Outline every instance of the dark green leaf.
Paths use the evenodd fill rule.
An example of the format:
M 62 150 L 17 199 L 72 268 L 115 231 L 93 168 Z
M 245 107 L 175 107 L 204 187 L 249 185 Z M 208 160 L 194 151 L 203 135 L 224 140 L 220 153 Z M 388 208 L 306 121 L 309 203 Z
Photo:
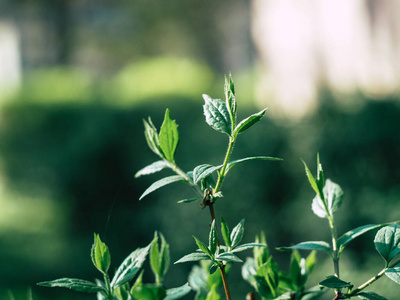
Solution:
M 246 130 L 252 126 L 260 120 L 264 115 L 267 109 L 265 109 L 261 111 L 248 117 L 240 122 L 237 126 L 234 131 L 234 134 L 235 136 L 240 133 Z
M 187 283 L 182 286 L 175 288 L 167 289 L 166 294 L 166 298 L 165 296 L 164 300 L 173 300 L 181 298 L 188 294 L 192 289 L 189 285 L 188 283 Z
M 367 291 L 369 292 L 363 292 L 357 293 L 357 295 L 360 299 L 367 300 L 388 300 L 388 299 L 373 292 Z
M 338 289 L 350 287 L 353 285 L 349 282 L 344 281 L 340 279 L 335 276 L 328 276 L 327 278 L 319 283 L 319 285 L 324 286 L 330 288 Z
M 276 249 L 285 251 L 294 249 L 303 250 L 314 250 L 318 251 L 331 252 L 331 248 L 329 244 L 323 241 L 309 241 L 307 242 L 303 242 L 293 246 L 287 247 L 280 247 Z
M 159 137 L 157 131 L 149 116 L 148 121 L 148 122 L 147 122 L 143 119 L 145 130 L 145 137 L 148 145 L 151 150 L 156 154 L 161 157 L 163 157 L 160 146 Z
M 339 253 L 343 251 L 343 250 L 347 244 L 359 236 L 372 230 L 380 228 L 389 224 L 387 223 L 383 224 L 371 224 L 358 227 L 347 232 L 338 239 L 337 242 L 339 250 Z
M 160 171 L 164 169 L 165 168 L 169 167 L 169 165 L 166 161 L 162 160 L 161 160 L 153 163 L 140 170 L 135 174 L 135 178 L 137 178 L 141 176 L 146 175 L 152 174 Z
M 400 284 L 400 264 L 398 264 L 398 265 L 392 268 L 387 269 L 385 273 L 385 275 L 398 284 Z
M 94 243 L 92 247 L 91 255 L 92 261 L 95 267 L 100 271 L 105 274 L 106 274 L 110 265 L 111 261 L 111 257 L 108 248 L 100 239 L 99 235 L 95 234 L 94 235 Z
M 209 260 L 210 260 L 210 256 L 207 254 L 203 252 L 193 252 L 195 253 L 191 253 L 187 255 L 186 255 L 177 261 L 176 260 L 175 264 L 180 263 L 192 261 Z
M 244 219 L 242 219 L 233 229 L 231 233 L 231 247 L 232 249 L 239 245 L 243 237 L 244 231 Z
M 231 135 L 232 125 L 231 121 L 230 114 L 226 105 L 226 103 L 219 99 L 213 99 L 207 95 L 204 94 L 203 97 L 205 101 L 204 107 L 204 114 L 206 118 L 206 122 L 214 129 L 220 132 L 228 134 L 229 136 Z
M 242 260 L 232 253 L 224 252 L 226 253 L 222 253 L 216 256 L 215 260 L 220 260 L 228 262 L 243 262 Z
M 218 166 L 213 166 L 208 164 L 204 164 L 196 167 L 193 171 L 193 179 L 194 183 L 196 183 L 205 178 L 209 175 L 216 171 L 222 167 L 222 165 Z
M 192 198 L 190 199 L 185 199 L 177 201 L 177 203 L 187 203 L 196 202 L 194 201 L 199 200 L 199 198 Z
M 228 227 L 224 219 L 221 216 L 221 228 L 222 236 L 224 240 L 225 244 L 229 249 L 231 246 L 230 232 Z
M 209 235 L 209 249 L 212 255 L 214 255 L 216 251 L 217 248 L 218 238 L 215 223 L 215 219 L 214 219 L 211 225 L 211 229 Z
M 159 180 L 155 182 L 146 189 L 139 199 L 140 200 L 142 199 L 149 194 L 154 191 L 169 184 L 180 181 L 185 181 L 185 178 L 179 175 L 172 175 Z
M 192 237 L 195 239 L 196 243 L 201 251 L 210 256 L 214 255 L 213 254 L 207 246 L 194 236 Z
M 291 281 L 295 286 L 296 290 L 304 285 L 306 279 L 305 260 L 303 259 L 302 258 L 297 250 L 298 249 L 294 249 L 291 256 L 290 273 L 289 271 Z
M 218 268 L 218 264 L 216 263 L 212 263 L 209 269 L 209 274 L 211 275 L 215 273 L 215 272 Z
M 386 261 L 388 263 L 398 254 L 400 253 L 400 225 L 391 225 L 382 228 L 379 230 L 375 237 L 374 243 L 377 250 L 382 256 Z
M 174 157 L 175 151 L 179 142 L 178 126 L 175 121 L 170 118 L 169 110 L 167 108 L 165 115 L 163 123 L 161 127 L 159 137 L 160 147 L 166 159 L 171 162 L 174 162 Z
M 236 247 L 231 251 L 231 253 L 235 253 L 243 251 L 257 247 L 267 247 L 267 245 L 259 243 L 247 243 Z
M 62 278 L 53 281 L 49 281 L 43 282 L 38 283 L 39 286 L 52 287 L 62 287 L 81 292 L 96 293 L 96 292 L 105 291 L 102 287 L 97 285 L 94 283 L 84 280 L 80 279 L 66 278 Z
M 271 157 L 263 156 L 257 156 L 255 157 L 249 157 L 232 161 L 228 163 L 227 168 L 229 170 L 234 166 L 240 163 L 253 160 L 262 160 L 277 161 L 281 161 L 284 159 Z
M 159 300 L 164 299 L 166 295 L 166 289 L 162 287 L 157 285 L 145 284 L 147 285 L 138 286 L 131 290 L 131 293 L 134 298 L 140 300 Z
M 322 218 L 327 218 L 326 207 L 330 216 L 332 216 L 340 206 L 342 202 L 343 196 L 343 192 L 339 185 L 335 184 L 331 180 L 327 179 L 325 185 L 323 189 L 324 198 L 322 201 L 318 194 L 313 200 L 312 207 L 313 212 L 318 216 Z M 325 201 L 325 206 L 323 202 L 323 201 Z

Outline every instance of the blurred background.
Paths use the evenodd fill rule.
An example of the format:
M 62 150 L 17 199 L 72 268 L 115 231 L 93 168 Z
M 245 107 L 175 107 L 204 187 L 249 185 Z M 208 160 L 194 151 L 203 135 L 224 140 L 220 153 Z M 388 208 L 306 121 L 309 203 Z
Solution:
M 245 242 L 251 242 L 261 230 L 265 231 L 271 252 L 283 270 L 288 270 L 289 253 L 276 252 L 275 247 L 311 240 L 329 240 L 328 222 L 315 216 L 310 209 L 314 194 L 306 179 L 300 158 L 304 159 L 314 172 L 318 151 L 327 177 L 341 185 L 345 193 L 343 205 L 337 214 L 338 235 L 358 226 L 400 220 L 400 18 L 400 1 L 325 0 L 169 1 L 95 0 L 0 0 L 0 299 L 7 299 L 11 291 L 17 299 L 26 299 L 28 291 L 32 289 L 34 299 L 94 299 L 93 295 L 81 294 L 67 290 L 36 287 L 37 282 L 64 277 L 82 278 L 92 280 L 99 275 L 90 262 L 90 249 L 95 231 L 110 248 L 113 269 L 133 250 L 148 244 L 156 230 L 162 232 L 170 244 L 172 262 L 194 250 L 193 234 L 203 240 L 207 239 L 209 214 L 196 203 L 176 204 L 178 200 L 192 197 L 191 189 L 181 184 L 170 185 L 138 202 L 139 195 L 154 181 L 169 172 L 135 179 L 136 171 L 158 159 L 146 146 L 142 120 L 150 116 L 159 129 L 166 107 L 179 125 L 181 141 L 177 153 L 177 162 L 186 172 L 203 163 L 221 164 L 227 143 L 226 136 L 216 132 L 204 122 L 201 94 L 206 93 L 215 98 L 223 98 L 223 76 L 231 71 L 236 86 L 239 120 L 265 107 L 269 108 L 263 120 L 239 138 L 231 159 L 259 155 L 282 157 L 284 162 L 253 162 L 235 167 L 229 174 L 223 187 L 224 199 L 216 205 L 217 218 L 223 216 L 231 228 L 245 217 Z M 372 233 L 353 242 L 342 257 L 341 274 L 344 280 L 358 280 L 357 285 L 372 277 L 384 267 L 383 261 L 375 251 Z M 165 285 L 175 287 L 184 284 L 192 264 L 171 265 Z M 230 275 L 235 299 L 243 299 L 252 288 L 240 279 L 240 265 L 234 265 Z M 390 299 L 398 298 L 400 287 L 386 277 L 371 288 Z M 319 267 L 311 280 L 313 284 L 334 272 L 330 261 L 323 254 L 318 259 Z M 146 263 L 145 281 L 152 282 L 153 278 Z

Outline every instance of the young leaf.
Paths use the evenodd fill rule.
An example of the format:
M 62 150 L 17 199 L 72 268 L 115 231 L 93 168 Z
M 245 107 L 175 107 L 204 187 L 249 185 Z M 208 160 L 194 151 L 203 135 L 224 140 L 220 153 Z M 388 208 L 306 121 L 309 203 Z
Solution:
M 198 198 L 192 198 L 190 199 L 185 199 L 177 201 L 177 203 L 189 203 L 194 202 L 200 199 Z
M 211 228 L 209 235 L 209 249 L 212 255 L 214 255 L 216 251 L 217 247 L 218 239 L 216 227 L 215 222 L 215 218 L 212 223 Z
M 111 286 L 116 287 L 121 286 L 126 283 L 133 279 L 142 266 L 150 249 L 151 243 L 147 247 L 143 248 L 139 248 L 134 251 L 128 256 L 124 260 L 118 268 L 111 282 Z
M 285 251 L 294 249 L 303 250 L 311 250 L 322 251 L 330 253 L 331 252 L 331 248 L 329 244 L 323 241 L 307 241 L 309 242 L 304 242 L 297 244 L 293 246 L 287 247 L 282 247 L 276 248 L 281 251 Z
M 235 126 L 236 122 L 236 115 L 237 105 L 235 97 L 235 90 L 234 85 L 231 74 L 229 74 L 229 82 L 225 75 L 225 82 L 224 89 L 226 100 L 226 104 L 230 113 L 232 126 L 232 131 Z
M 206 299 L 204 300 L 221 300 L 221 296 L 219 294 L 217 290 L 217 286 L 215 285 L 213 285 L 208 293 Z
M 320 162 L 319 154 L 317 154 L 317 185 L 319 190 L 322 190 L 325 184 L 323 171 L 322 166 Z
M 343 196 L 343 192 L 339 185 L 335 183 L 328 179 L 327 178 L 323 191 L 324 196 L 322 201 L 318 194 L 313 200 L 312 205 L 312 209 L 314 213 L 318 216 L 322 218 L 328 218 L 327 212 L 331 217 L 340 206 L 342 202 Z M 324 206 L 323 200 L 326 204 Z M 328 212 L 325 210 L 328 209 Z
M 227 170 L 229 170 L 234 166 L 240 163 L 253 160 L 262 160 L 277 161 L 281 161 L 284 159 L 271 157 L 263 156 L 257 156 L 255 157 L 249 157 L 232 161 L 228 163 L 227 168 Z
M 174 264 L 186 262 L 192 261 L 209 260 L 210 260 L 210 256 L 207 254 L 203 252 L 193 252 L 195 253 L 191 253 L 187 255 L 186 255 L 174 263 Z
M 306 259 L 306 267 L 308 274 L 311 274 L 313 270 L 316 263 L 316 251 L 311 251 L 311 252 Z
M 157 300 L 164 299 L 166 295 L 166 289 L 158 285 L 146 284 L 147 285 L 138 286 L 131 290 L 131 294 L 135 299 L 146 300 Z
M 185 178 L 179 175 L 172 175 L 159 180 L 155 182 L 147 188 L 144 192 L 140 197 L 139 200 L 143 199 L 146 196 L 152 192 L 162 187 L 175 182 L 182 181 L 186 181 Z
M 244 219 L 242 219 L 233 229 L 231 233 L 231 247 L 232 249 L 236 247 L 241 241 L 243 237 L 244 231 Z
M 196 167 L 195 168 L 193 171 L 193 179 L 194 183 L 196 183 L 205 178 L 209 175 L 215 171 L 216 171 L 222 167 L 222 165 L 217 166 L 213 166 L 208 164 L 204 164 Z
M 195 239 L 196 243 L 201 251 L 210 256 L 210 257 L 215 253 L 211 253 L 210 249 L 207 246 L 194 236 L 192 237 Z
M 104 274 L 106 274 L 110 265 L 111 259 L 110 254 L 108 248 L 100 239 L 99 235 L 95 234 L 94 235 L 94 243 L 92 247 L 91 254 L 92 261 L 95 267 Z
M 231 135 L 232 125 L 231 121 L 230 114 L 227 107 L 225 102 L 224 102 L 219 99 L 213 99 L 207 95 L 204 94 L 203 97 L 205 101 L 204 107 L 204 114 L 206 118 L 206 122 L 214 129 L 220 132 L 228 134 L 229 136 Z
M 365 300 L 388 300 L 388 299 L 380 295 L 373 292 L 367 291 L 368 292 L 363 292 L 357 293 L 357 295 L 360 299 Z
M 400 251 L 400 225 L 391 225 L 382 228 L 379 230 L 375 237 L 374 243 L 377 250 L 386 261 L 388 264 Z
M 323 199 L 323 194 L 322 189 L 320 190 L 317 183 L 308 167 L 304 161 L 304 160 L 301 159 L 305 167 L 306 174 L 309 181 L 311 185 L 311 186 L 316 193 L 320 196 L 320 199 Z
M 158 235 L 156 231 L 154 234 L 154 238 L 151 244 L 150 251 L 150 264 L 151 268 L 157 279 L 156 281 L 159 280 L 160 276 L 159 272 L 160 266 L 160 255 L 159 250 Z
M 160 147 L 166 159 L 170 162 L 174 162 L 174 157 L 175 151 L 179 142 L 178 126 L 175 121 L 170 118 L 169 110 L 167 108 L 165 115 L 163 123 L 161 127 L 159 137 Z
M 160 160 L 153 163 L 140 170 L 136 173 L 134 177 L 137 178 L 141 176 L 146 175 L 152 174 L 160 171 L 164 169 L 165 168 L 169 167 L 169 164 L 165 161 L 164 160 Z
M 215 257 L 216 260 L 220 260 L 228 262 L 243 262 L 242 260 L 232 253 L 225 252 L 220 254 Z
M 233 135 L 235 136 L 251 127 L 252 126 L 256 123 L 261 120 L 261 119 L 264 115 L 267 109 L 263 109 L 263 110 L 259 112 L 248 117 L 240 122 L 235 129 Z
M 347 244 L 359 236 L 372 230 L 380 228 L 389 224 L 387 223 L 383 224 L 371 224 L 358 227 L 347 232 L 340 237 L 337 241 L 337 245 L 339 249 L 339 253 L 341 253 Z
M 160 232 L 161 241 L 160 258 L 160 276 L 164 277 L 169 267 L 170 261 L 170 255 L 169 246 L 164 237 Z
M 102 287 L 97 285 L 94 283 L 84 280 L 80 279 L 66 278 L 63 278 L 52 281 L 41 282 L 36 285 L 48 287 L 62 287 L 81 292 L 94 293 L 102 291 L 106 292 L 105 291 Z
M 224 240 L 225 244 L 228 248 L 231 248 L 231 242 L 229 229 L 224 219 L 221 216 L 221 228 L 222 236 Z
M 188 294 L 192 289 L 189 284 L 190 283 L 187 283 L 182 286 L 175 288 L 167 289 L 166 293 L 166 297 L 162 300 L 173 300 L 181 298 Z
M 352 287 L 353 285 L 349 282 L 344 281 L 340 279 L 335 276 L 328 276 L 327 278 L 319 283 L 319 285 L 324 286 L 330 288 L 339 289 L 343 288 Z
M 256 247 L 267 247 L 267 245 L 266 244 L 256 243 L 248 243 L 235 247 L 231 252 L 231 253 L 235 253 L 240 252 L 247 250 L 252 249 Z
M 145 137 L 148 145 L 151 150 L 156 154 L 161 157 L 163 157 L 160 146 L 159 137 L 157 131 L 157 130 L 152 122 L 150 116 L 147 123 L 145 120 L 143 120 L 145 129 Z

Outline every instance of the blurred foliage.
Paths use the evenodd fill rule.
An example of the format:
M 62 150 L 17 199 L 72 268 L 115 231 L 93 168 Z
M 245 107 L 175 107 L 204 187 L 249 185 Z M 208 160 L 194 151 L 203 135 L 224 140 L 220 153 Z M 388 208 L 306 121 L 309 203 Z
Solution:
M 1 166 L 0 255 L 0 297 L 7 294 L 9 289 L 22 294 L 15 299 L 24 299 L 28 285 L 32 287 L 34 296 L 40 299 L 62 299 L 72 294 L 45 290 L 35 286 L 37 282 L 65 276 L 95 278 L 96 272 L 87 259 L 94 232 L 100 232 L 118 262 L 134 249 L 149 243 L 155 230 L 162 231 L 171 246 L 171 262 L 193 250 L 192 234 L 201 237 L 207 236 L 209 228 L 197 224 L 207 224 L 208 216 L 197 203 L 175 204 L 179 200 L 192 196 L 192 191 L 184 185 L 175 184 L 156 192 L 143 201 L 138 201 L 139 196 L 155 177 L 134 180 L 134 173 L 155 159 L 146 147 L 142 119 L 150 116 L 159 129 L 166 106 L 179 125 L 181 139 L 177 164 L 187 171 L 202 163 L 219 164 L 225 152 L 225 138 L 209 128 L 203 119 L 201 93 L 213 88 L 213 77 L 208 69 L 197 63 L 181 62 L 173 76 L 175 60 L 167 58 L 158 60 L 160 68 L 149 64 L 147 72 L 141 64 L 127 68 L 109 84 L 109 94 L 97 91 L 97 83 L 79 72 L 62 69 L 36 73 L 19 96 L 1 106 L 0 150 Z M 251 242 L 259 230 L 265 230 L 270 248 L 306 240 L 326 239 L 328 228 L 324 222 L 312 214 L 310 207 L 314 196 L 308 185 L 300 158 L 312 165 L 318 151 L 327 176 L 343 187 L 345 198 L 337 223 L 339 234 L 359 225 L 398 220 L 400 208 L 400 146 L 398 134 L 400 107 L 398 98 L 375 101 L 359 94 L 348 100 L 365 103 L 356 110 L 348 110 L 336 104 L 335 96 L 328 91 L 321 91 L 321 107 L 315 116 L 296 122 L 270 119 L 274 111 L 267 111 L 265 118 L 236 143 L 232 159 L 247 155 L 263 155 L 283 157 L 286 161 L 264 164 L 259 162 L 237 167 L 223 187 L 224 201 L 231 201 L 225 220 L 232 225 L 245 216 L 246 222 L 245 242 Z M 348 249 L 349 271 L 373 276 L 377 266 L 368 262 L 371 251 L 375 251 L 372 239 L 358 239 Z M 166 284 L 170 286 L 178 286 L 186 281 L 192 266 L 188 265 L 171 266 L 172 276 Z M 240 280 L 240 267 L 233 265 L 230 279 L 234 288 L 233 293 L 243 298 L 250 286 Z M 238 103 L 244 116 L 256 110 L 248 101 L 241 102 L 241 82 L 236 80 L 238 88 Z M 289 257 L 273 251 L 278 263 L 284 268 L 288 267 Z M 161 89 L 164 79 L 177 84 L 170 90 Z M 159 84 L 152 84 L 153 70 L 159 70 Z M 329 265 L 317 274 L 324 276 L 333 272 Z M 184 78 L 184 71 L 179 71 L 179 67 L 193 69 L 193 73 Z M 115 88 L 121 92 L 106 101 Z M 237 188 L 239 177 L 247 182 Z M 318 263 L 326 265 L 322 255 Z M 200 132 L 192 138 L 191 131 Z M 383 295 L 392 297 L 386 290 Z M 220 218 L 217 204 L 216 213 Z

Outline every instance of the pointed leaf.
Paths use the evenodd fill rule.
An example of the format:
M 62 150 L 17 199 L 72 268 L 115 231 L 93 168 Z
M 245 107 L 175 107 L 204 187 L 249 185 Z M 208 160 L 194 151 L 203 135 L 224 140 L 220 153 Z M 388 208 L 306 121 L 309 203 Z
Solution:
M 139 199 L 140 200 L 142 199 L 149 194 L 154 191 L 169 184 L 180 181 L 186 181 L 185 178 L 179 175 L 172 175 L 159 180 L 155 182 L 146 189 Z
M 169 267 L 170 261 L 170 253 L 169 246 L 164 237 L 160 232 L 161 241 L 160 260 L 160 275 L 164 277 Z
M 309 181 L 311 185 L 311 186 L 316 193 L 321 197 L 319 198 L 323 198 L 322 190 L 320 190 L 317 184 L 317 183 L 308 167 L 304 161 L 304 160 L 301 159 L 305 167 L 306 174 Z
M 241 241 L 243 237 L 244 231 L 244 219 L 242 219 L 238 224 L 238 225 L 234 227 L 231 233 L 231 239 L 232 243 L 231 247 L 232 249 L 236 247 Z
M 214 255 L 216 251 L 217 248 L 218 238 L 215 223 L 215 219 L 214 219 L 211 225 L 211 229 L 209 235 L 209 249 L 212 255 Z
M 48 287 L 62 287 L 81 292 L 96 293 L 96 292 L 105 291 L 102 287 L 97 285 L 94 283 L 84 280 L 80 279 L 66 278 L 63 278 L 52 281 L 41 282 L 36 285 Z
M 235 90 L 234 85 L 231 74 L 229 76 L 229 82 L 225 75 L 225 82 L 224 89 L 226 100 L 226 104 L 229 110 L 231 118 L 232 127 L 234 127 L 236 123 L 236 115 L 237 105 L 235 97 Z
M 387 269 L 385 273 L 385 275 L 398 284 L 400 284 L 400 264 L 398 264 L 398 265 L 392 268 Z
M 192 198 L 190 199 L 185 199 L 177 201 L 177 203 L 189 203 L 194 202 L 200 199 L 198 198 Z
M 313 199 L 312 208 L 314 213 L 318 216 L 322 218 L 327 218 L 327 214 L 326 209 L 328 209 L 329 216 L 332 216 L 340 206 L 342 202 L 343 196 L 343 192 L 339 185 L 335 183 L 328 179 L 327 179 L 324 186 L 323 191 L 324 197 L 322 200 L 318 195 Z M 325 206 L 323 202 L 323 201 L 325 201 Z
M 163 157 L 160 146 L 159 137 L 157 131 L 157 130 L 152 122 L 150 116 L 147 123 L 145 120 L 143 120 L 145 129 L 145 137 L 148 145 L 151 150 L 156 154 L 161 157 Z
M 231 242 L 229 229 L 224 219 L 221 216 L 221 228 L 222 236 L 224 240 L 225 244 L 228 248 L 231 248 Z
M 191 253 L 187 255 L 186 255 L 177 261 L 176 260 L 175 264 L 180 263 L 192 261 L 209 260 L 210 260 L 210 256 L 207 254 L 203 252 L 193 252 L 195 253 Z
M 339 238 L 337 242 L 339 250 L 339 253 L 341 253 L 347 244 L 359 236 L 372 230 L 380 228 L 389 224 L 387 223 L 383 224 L 371 224 L 358 227 L 347 232 Z
M 256 243 L 248 243 L 235 247 L 231 252 L 231 253 L 235 253 L 244 251 L 250 249 L 252 249 L 256 247 L 267 247 L 267 245 L 266 244 Z
M 222 167 L 222 165 L 217 166 L 213 166 L 208 164 L 204 164 L 196 167 L 193 171 L 193 179 L 194 183 L 196 183 L 205 178 L 209 175 L 216 171 Z
M 285 251 L 294 249 L 303 250 L 311 250 L 322 251 L 330 253 L 331 252 L 331 248 L 329 244 L 323 241 L 310 241 L 306 242 L 303 242 L 293 246 L 287 247 L 282 247 L 276 248 L 281 251 Z
M 214 129 L 220 132 L 228 134 L 229 136 L 231 135 L 232 125 L 231 121 L 230 114 L 226 105 L 226 103 L 219 99 L 213 99 L 207 95 L 204 94 L 203 97 L 205 101 L 204 107 L 204 114 L 206 118 L 206 122 Z
M 352 287 L 352 284 L 349 282 L 344 281 L 340 279 L 335 276 L 328 276 L 327 278 L 319 283 L 319 285 L 324 286 L 330 288 L 339 289 L 343 288 Z
M 194 236 L 192 237 L 195 239 L 196 243 L 201 251 L 210 256 L 212 256 L 212 252 L 211 254 L 210 250 L 207 246 Z
M 260 120 L 264 115 L 267 109 L 263 109 L 263 110 L 248 117 L 240 122 L 237 126 L 234 131 L 234 135 L 236 135 L 246 130 L 252 126 Z
M 108 248 L 100 239 L 99 235 L 95 234 L 94 235 L 94 243 L 92 247 L 91 255 L 92 261 L 95 267 L 100 271 L 105 274 L 106 274 L 110 265 L 111 261 L 111 257 Z
M 165 168 L 170 167 L 168 163 L 166 161 L 162 160 L 161 160 L 153 163 L 140 170 L 136 173 L 134 177 L 137 178 L 141 176 L 146 175 L 152 174 L 160 171 L 164 169 Z
M 377 250 L 386 261 L 388 263 L 398 254 L 400 253 L 400 225 L 391 225 L 382 228 L 379 230 L 375 237 L 374 243 Z
M 166 297 L 162 300 L 173 300 L 181 298 L 188 294 L 192 289 L 188 283 L 176 288 L 167 289 L 166 293 Z
M 322 166 L 320 162 L 319 153 L 317 155 L 317 185 L 319 190 L 322 190 L 325 184 L 323 171 Z
M 262 160 L 277 161 L 281 161 L 284 159 L 271 157 L 263 156 L 257 156 L 255 157 L 249 157 L 232 161 L 228 163 L 227 167 L 229 171 L 233 166 L 234 166 L 240 163 L 253 160 Z
M 357 295 L 360 299 L 367 300 L 388 300 L 388 299 L 384 297 L 373 292 L 367 291 L 368 292 L 363 292 L 357 293 Z
M 228 262 L 243 262 L 242 260 L 232 253 L 224 252 L 226 253 L 222 253 L 216 256 L 215 260 L 220 260 Z
M 156 276 L 156 277 L 160 275 L 159 273 L 160 265 L 160 256 L 159 249 L 158 236 L 157 232 L 155 232 L 153 241 L 152 241 L 150 249 L 150 265 L 153 272 Z
M 170 118 L 169 110 L 167 108 L 165 115 L 163 123 L 161 127 L 159 137 L 160 147 L 166 159 L 171 162 L 174 162 L 174 157 L 175 151 L 179 142 L 178 126 L 175 121 Z

